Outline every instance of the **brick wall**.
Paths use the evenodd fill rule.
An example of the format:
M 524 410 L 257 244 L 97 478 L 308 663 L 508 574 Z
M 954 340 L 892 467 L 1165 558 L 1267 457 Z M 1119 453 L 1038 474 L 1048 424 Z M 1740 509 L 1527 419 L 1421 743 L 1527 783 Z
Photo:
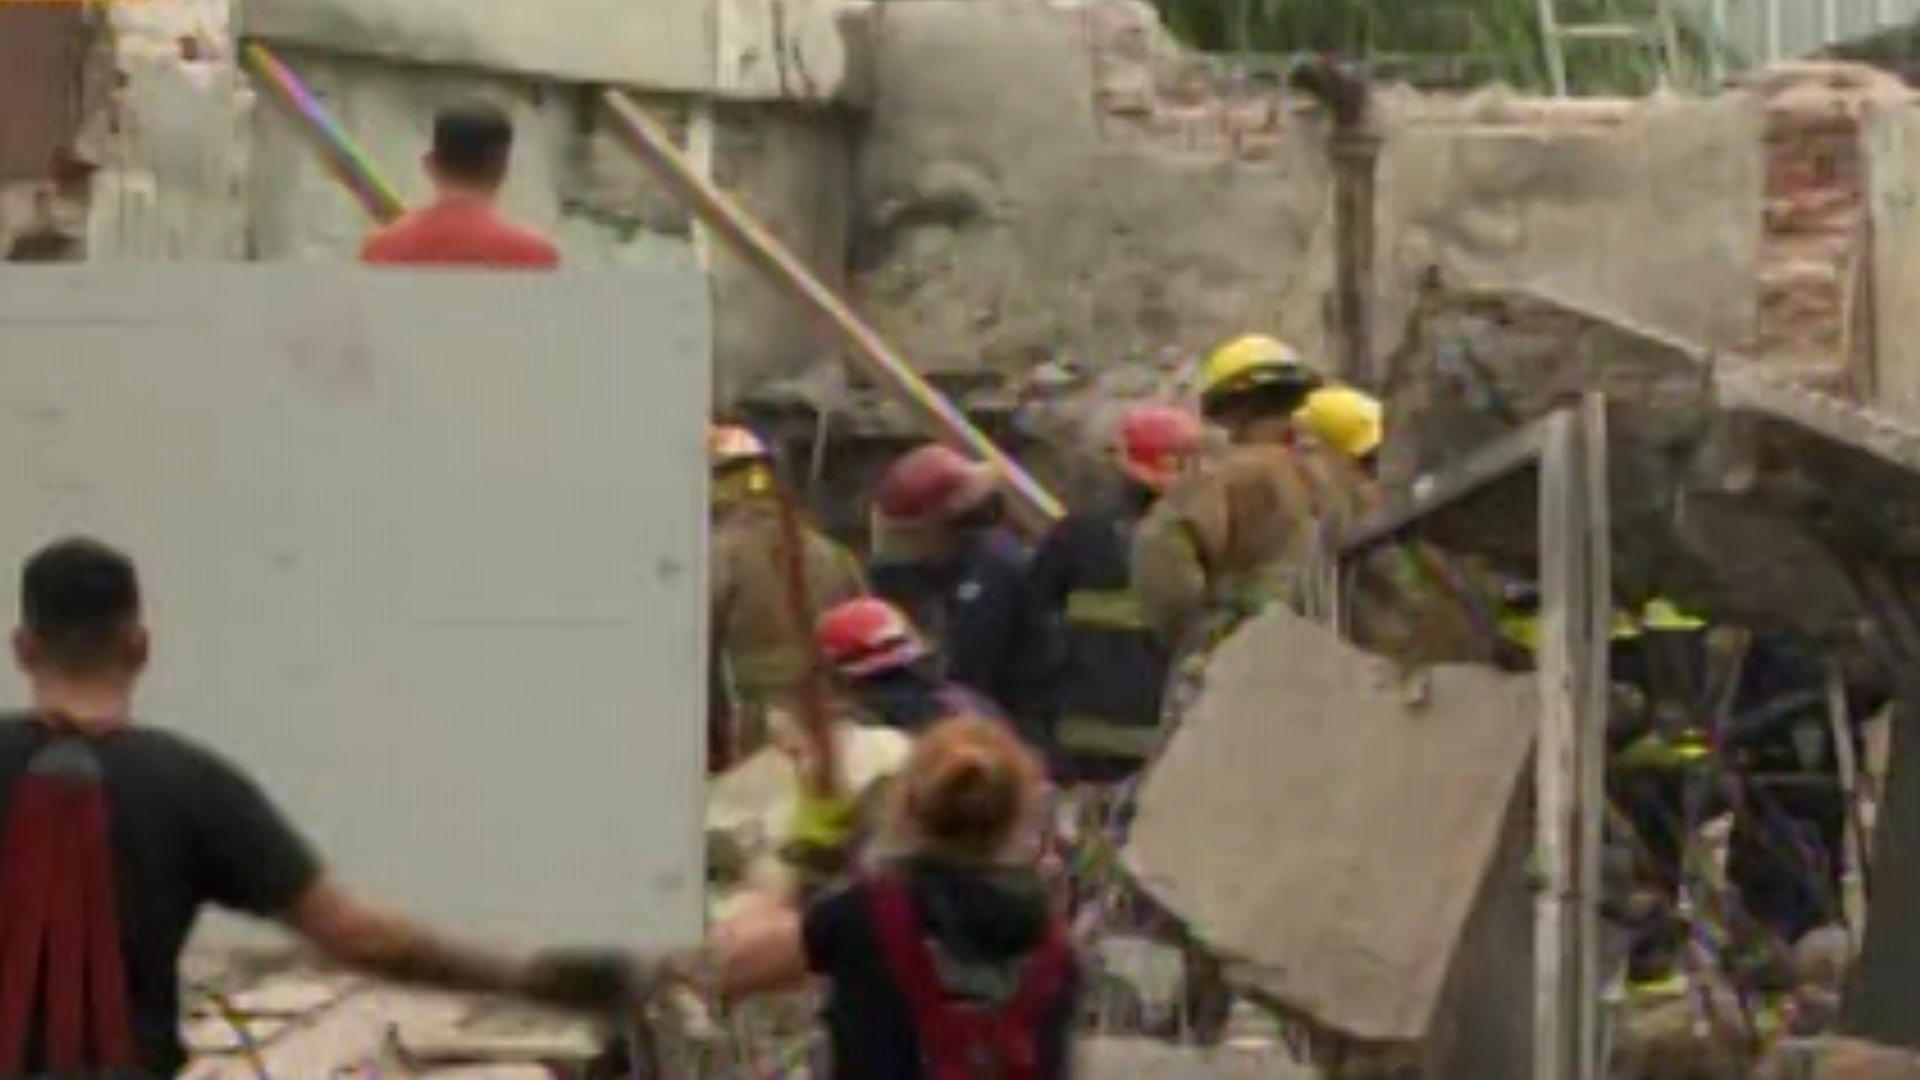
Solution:
M 1859 375 L 1868 355 L 1865 316 L 1867 164 L 1861 122 L 1874 102 L 1907 99 L 1911 93 L 1896 80 L 1867 67 L 1844 64 L 1786 65 L 1755 77 L 1749 89 L 1765 99 L 1768 119 L 1767 188 L 1760 282 L 1760 312 L 1751 349 L 1760 357 L 1789 370 L 1810 387 L 1853 396 L 1865 390 Z

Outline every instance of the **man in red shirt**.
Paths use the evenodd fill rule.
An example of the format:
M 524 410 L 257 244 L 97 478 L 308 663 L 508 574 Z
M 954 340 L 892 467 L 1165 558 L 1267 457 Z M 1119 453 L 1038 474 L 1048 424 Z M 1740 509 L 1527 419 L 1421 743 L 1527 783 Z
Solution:
M 473 102 L 446 109 L 435 117 L 432 148 L 423 164 L 437 191 L 434 202 L 377 231 L 362 247 L 361 262 L 373 264 L 460 265 L 512 268 L 555 269 L 559 264 L 559 251 L 547 237 L 507 221 L 495 210 L 494 201 L 507 173 L 513 136 L 510 120 L 499 108 L 484 102 Z

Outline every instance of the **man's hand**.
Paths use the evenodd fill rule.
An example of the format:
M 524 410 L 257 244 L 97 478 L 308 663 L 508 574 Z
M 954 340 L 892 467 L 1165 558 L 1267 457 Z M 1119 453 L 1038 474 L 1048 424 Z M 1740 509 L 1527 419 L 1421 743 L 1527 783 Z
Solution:
M 604 1015 L 627 1013 L 650 998 L 663 973 L 663 966 L 617 950 L 555 950 L 537 955 L 528 965 L 517 990 L 529 999 L 555 1009 Z

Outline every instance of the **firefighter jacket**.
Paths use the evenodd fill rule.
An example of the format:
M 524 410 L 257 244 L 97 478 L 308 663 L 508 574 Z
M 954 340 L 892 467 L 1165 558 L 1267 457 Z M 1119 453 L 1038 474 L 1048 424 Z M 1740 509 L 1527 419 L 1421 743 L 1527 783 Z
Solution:
M 1049 532 L 1036 553 L 1029 573 L 1035 593 L 1060 622 L 1064 643 L 1064 663 L 1058 689 L 1058 715 L 1053 748 L 1065 759 L 1116 759 L 1139 765 L 1155 748 L 1171 652 L 1147 627 L 1132 585 L 1131 562 L 1134 533 L 1154 496 L 1136 485 L 1129 485 L 1098 510 L 1067 515 Z
M 716 661 L 724 665 L 724 680 L 740 703 L 758 705 L 793 694 L 800 688 L 813 661 L 813 623 L 824 610 L 865 592 L 857 562 L 834 541 L 802 523 L 805 580 L 810 594 L 803 624 L 797 620 L 785 574 L 789 562 L 783 553 L 783 530 L 778 507 L 769 501 L 752 500 L 722 510 L 711 527 L 709 580 L 710 626 L 716 648 Z
M 1364 492 L 1351 465 L 1342 471 L 1328 453 L 1271 444 L 1233 446 L 1166 494 L 1141 522 L 1132 546 L 1132 582 L 1144 624 L 1164 645 L 1177 651 L 1200 646 L 1211 623 L 1235 623 L 1275 600 L 1297 602 L 1305 585 L 1300 575 L 1339 532 L 1357 521 L 1364 506 Z
M 1026 560 L 989 529 L 962 536 L 957 550 L 946 558 L 876 562 L 869 570 L 873 590 L 905 612 L 946 658 L 949 678 L 976 689 L 1005 708 L 1026 738 L 1044 746 L 1053 715 L 1052 693 L 1061 651 L 1051 621 L 1028 581 Z

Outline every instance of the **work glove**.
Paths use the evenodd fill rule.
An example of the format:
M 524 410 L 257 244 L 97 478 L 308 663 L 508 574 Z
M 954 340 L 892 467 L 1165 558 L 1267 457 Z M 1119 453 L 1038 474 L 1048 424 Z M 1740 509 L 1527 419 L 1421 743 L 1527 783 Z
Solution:
M 663 975 L 663 965 L 617 950 L 552 950 L 535 955 L 522 977 L 520 992 L 528 999 L 551 1008 L 607 1016 L 628 1013 L 649 997 Z
M 843 796 L 824 797 L 808 792 L 802 792 L 797 803 L 790 841 L 795 846 L 818 850 L 830 850 L 844 848 L 855 833 L 859 817 L 859 802 L 854 798 Z

